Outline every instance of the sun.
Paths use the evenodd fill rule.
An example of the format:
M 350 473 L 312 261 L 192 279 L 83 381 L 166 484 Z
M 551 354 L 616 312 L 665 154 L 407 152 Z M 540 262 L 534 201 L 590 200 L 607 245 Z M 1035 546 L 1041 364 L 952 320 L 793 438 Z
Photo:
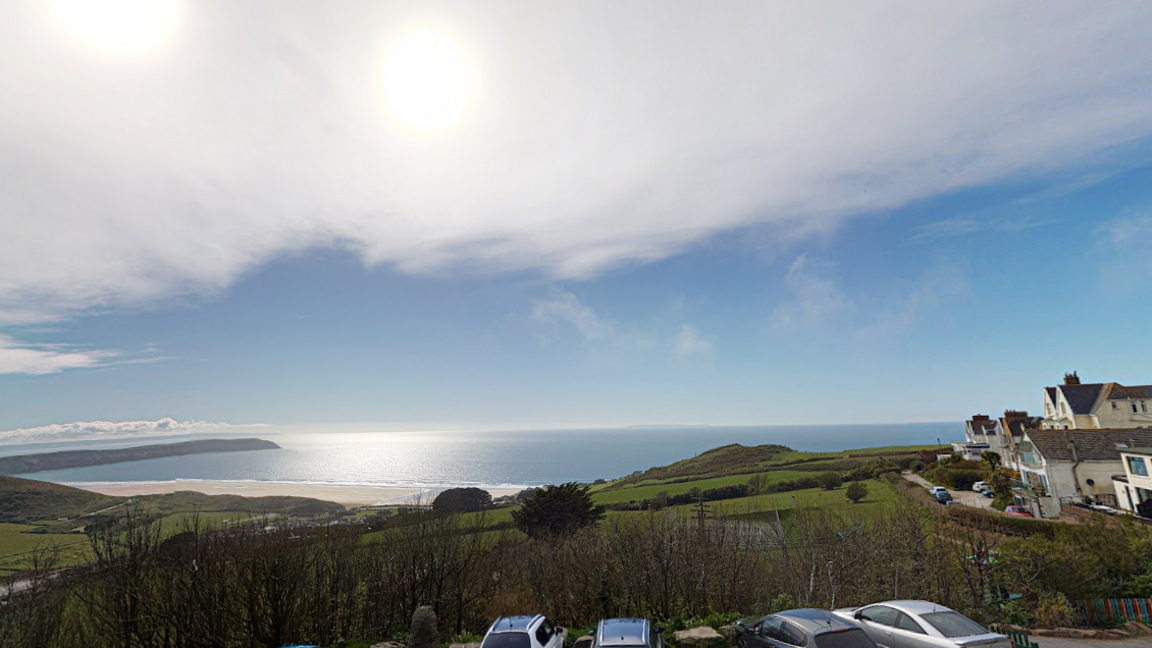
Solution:
M 89 45 L 114 54 L 140 54 L 156 48 L 167 40 L 174 30 L 180 14 L 180 0 L 48 0 L 47 4 L 54 17 L 72 34 Z
M 385 98 L 393 117 L 404 126 L 419 131 L 435 131 L 454 123 L 462 116 L 468 104 L 471 93 L 471 81 L 468 63 L 458 45 L 442 33 L 432 31 L 421 31 L 408 36 L 394 46 L 385 57 L 383 75 Z

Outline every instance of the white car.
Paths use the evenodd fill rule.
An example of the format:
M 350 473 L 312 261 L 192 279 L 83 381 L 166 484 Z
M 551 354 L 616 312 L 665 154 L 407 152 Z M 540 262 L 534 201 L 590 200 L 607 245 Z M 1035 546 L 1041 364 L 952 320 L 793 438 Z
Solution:
M 938 493 L 942 492 L 946 493 L 949 491 L 945 487 L 939 486 L 932 486 L 929 490 L 931 495 L 935 496 Z
M 983 481 L 979 481 L 972 485 L 972 490 L 980 493 L 991 488 L 990 485 Z
M 982 648 L 1014 648 L 1008 636 L 989 631 L 970 619 L 946 607 L 928 601 L 905 600 L 885 602 L 857 608 L 846 608 L 833 611 L 834 615 L 857 624 L 882 648 L 966 648 L 978 646 Z
M 542 615 L 533 616 L 515 616 L 498 618 L 487 631 L 480 648 L 564 648 L 563 628 L 555 626 Z

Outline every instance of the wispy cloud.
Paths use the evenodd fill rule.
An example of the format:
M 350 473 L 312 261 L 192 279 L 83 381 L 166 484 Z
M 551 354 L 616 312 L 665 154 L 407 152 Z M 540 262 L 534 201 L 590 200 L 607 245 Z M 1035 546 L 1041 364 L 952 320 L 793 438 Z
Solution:
M 677 357 L 683 359 L 694 356 L 711 356 L 715 351 L 713 342 L 703 337 L 698 329 L 691 325 L 682 325 L 674 340 L 674 349 Z
M 101 421 L 55 424 L 38 427 L 0 431 L 0 443 L 21 443 L 120 438 L 184 434 L 196 431 L 229 428 L 233 426 L 221 423 L 209 423 L 201 421 L 176 421 L 170 417 L 154 421 L 108 422 Z
M 881 335 L 904 334 L 913 329 L 915 325 L 930 317 L 967 292 L 968 283 L 961 268 L 956 264 L 943 260 L 937 260 L 915 283 L 901 301 L 891 308 L 878 310 L 874 331 Z
M 1122 293 L 1151 284 L 1148 277 L 1152 277 L 1152 255 L 1148 253 L 1152 235 L 1152 211 L 1136 211 L 1108 220 L 1097 229 L 1095 249 L 1101 261 L 1100 272 L 1104 290 L 1116 293 Z
M 590 341 L 602 339 L 607 331 L 611 330 L 611 324 L 606 323 L 589 307 L 582 303 L 575 294 L 563 290 L 553 289 L 548 298 L 534 301 L 532 305 L 531 320 L 537 323 L 553 326 L 566 325 L 574 329 L 586 340 Z
M 475 65 L 481 92 L 458 126 L 422 137 L 391 124 L 380 86 L 381 51 L 429 16 L 422 5 L 387 3 L 185 3 L 185 19 L 166 49 L 129 63 L 105 60 L 67 37 L 38 1 L 0 4 L 0 292 L 0 323 L 43 321 L 83 312 L 221 290 L 253 267 L 288 251 L 323 245 L 343 246 L 369 263 L 413 273 L 533 269 L 557 278 L 588 277 L 623 264 L 664 258 L 716 234 L 763 222 L 787 231 L 827 232 L 848 217 L 1022 174 L 1044 174 L 1083 156 L 1152 134 L 1152 7 L 1145 3 L 912 3 L 893 16 L 866 3 L 738 3 L 702 19 L 694 3 L 518 4 L 513 22 L 483 3 L 461 3 L 438 15 Z M 969 231 L 974 225 L 960 221 L 935 232 Z
M 45 375 L 78 368 L 91 368 L 106 365 L 119 355 L 116 351 L 70 349 L 61 345 L 42 345 L 22 344 L 8 336 L 0 335 L 0 374 Z
M 831 277 L 829 267 L 811 260 L 805 255 L 800 255 L 791 264 L 783 282 L 788 298 L 774 308 L 769 316 L 769 325 L 778 330 L 794 330 L 819 328 L 834 323 L 854 308 L 852 301 L 845 297 Z

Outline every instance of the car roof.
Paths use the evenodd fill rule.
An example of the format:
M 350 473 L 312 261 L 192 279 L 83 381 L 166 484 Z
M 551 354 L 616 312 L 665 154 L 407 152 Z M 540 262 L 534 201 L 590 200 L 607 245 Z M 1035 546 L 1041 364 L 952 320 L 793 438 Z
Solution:
M 884 605 L 895 608 L 899 610 L 913 614 L 926 614 L 934 612 L 941 612 L 954 611 L 949 608 L 940 604 L 929 601 L 921 600 L 895 600 L 878 603 L 878 605 Z
M 646 644 L 648 639 L 648 629 L 649 623 L 646 619 L 634 618 L 615 618 L 600 621 L 598 632 L 598 646 L 612 646 Z
M 801 627 L 809 634 L 818 634 L 825 631 L 839 631 L 856 628 L 857 626 L 844 620 L 834 616 L 826 610 L 808 608 L 804 609 L 789 610 L 770 615 L 790 621 Z
M 519 615 L 521 616 L 500 617 L 494 622 L 490 631 L 494 633 L 517 632 L 527 632 L 529 628 L 533 625 L 536 619 L 542 618 L 542 615 L 527 616 L 529 615 Z

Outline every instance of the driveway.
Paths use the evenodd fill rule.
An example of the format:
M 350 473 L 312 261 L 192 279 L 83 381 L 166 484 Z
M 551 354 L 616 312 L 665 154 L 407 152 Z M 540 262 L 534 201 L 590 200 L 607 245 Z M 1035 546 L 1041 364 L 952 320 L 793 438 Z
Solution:
M 964 505 L 976 508 L 990 509 L 992 500 L 981 495 L 973 491 L 958 491 L 948 490 L 954 500 Z M 935 486 L 918 475 L 910 473 L 901 473 L 904 478 L 928 490 Z

